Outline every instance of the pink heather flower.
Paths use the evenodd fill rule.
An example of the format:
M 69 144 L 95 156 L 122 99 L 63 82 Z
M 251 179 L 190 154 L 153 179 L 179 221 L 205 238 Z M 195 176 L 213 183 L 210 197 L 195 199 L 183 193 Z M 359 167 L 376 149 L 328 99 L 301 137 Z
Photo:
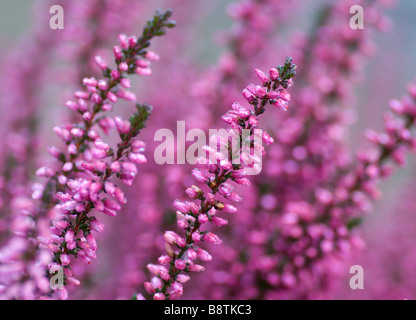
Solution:
M 225 204 L 223 208 L 221 209 L 225 212 L 229 213 L 233 213 L 237 212 L 237 208 L 229 204 Z
M 121 72 L 127 71 L 127 68 L 126 70 L 122 70 L 119 66 L 119 70 L 121 71 L 119 72 L 118 70 L 112 70 L 110 73 L 111 78 L 114 80 L 119 80 L 120 78 L 120 73 Z M 121 63 L 120 65 L 122 65 Z
M 185 203 L 178 200 L 175 200 L 173 204 L 176 209 L 183 213 L 187 213 L 190 209 L 190 207 L 186 204 Z
M 279 77 L 280 75 L 278 69 L 274 68 L 271 68 L 269 71 L 270 79 L 274 81 L 276 81 Z
M 262 135 L 262 141 L 268 146 L 272 145 L 274 142 L 274 140 L 267 132 L 263 132 Z
M 120 85 L 125 88 L 129 88 L 131 87 L 131 83 L 129 79 L 127 78 L 123 78 L 121 79 L 120 80 Z
M 205 261 L 207 262 L 212 260 L 212 256 L 206 251 L 200 248 L 198 248 L 197 255 L 198 259 L 203 260 L 201 261 Z
M 202 224 L 207 223 L 209 220 L 208 216 L 204 214 L 200 214 L 198 217 L 198 221 Z
M 277 100 L 272 104 L 275 106 L 280 110 L 285 111 L 289 110 L 288 109 L 288 105 L 286 101 L 279 99 Z
M 177 234 L 171 231 L 166 231 L 164 235 L 164 238 L 167 243 L 172 244 L 174 244 L 178 241 L 176 240 L 180 237 Z
M 117 46 L 114 46 L 113 48 L 113 52 L 116 60 L 121 60 L 122 58 L 122 51 L 121 47 Z
M 209 178 L 198 169 L 197 170 L 196 168 L 192 170 L 192 175 L 195 179 L 195 180 L 199 182 L 204 183 L 208 182 Z
M 153 294 L 155 293 L 155 289 L 153 285 L 149 282 L 145 282 L 144 285 L 145 289 L 149 294 Z
M 136 95 L 133 93 L 129 91 L 126 91 L 121 89 L 117 91 L 117 96 L 121 98 L 131 102 L 135 102 L 137 99 Z
M 221 227 L 228 224 L 228 221 L 222 218 L 214 216 L 212 219 L 212 221 L 216 226 Z
M 128 64 L 125 62 L 121 62 L 119 65 L 119 69 L 122 73 L 123 72 L 127 71 L 129 67 L 128 68 Z
M 51 169 L 47 167 L 41 167 L 36 171 L 36 175 L 40 177 L 49 177 L 53 176 L 55 172 Z
M 94 60 L 98 67 L 102 70 L 106 70 L 107 68 L 107 66 L 104 60 L 101 56 L 95 56 Z
M 179 270 L 184 270 L 186 267 L 186 262 L 182 260 L 176 260 L 175 263 L 175 268 L 177 268 Z
M 254 101 L 255 99 L 254 95 L 251 91 L 246 88 L 247 89 L 244 89 L 243 93 L 243 97 L 250 103 Z
M 258 69 L 255 69 L 255 72 L 258 78 L 262 84 L 264 84 L 268 83 L 269 79 L 266 75 L 265 73 Z M 271 80 L 276 80 L 277 78 L 273 79 Z
M 182 284 L 187 283 L 185 282 L 189 281 L 190 277 L 187 275 L 183 274 L 179 274 L 177 277 L 177 281 Z
M 161 293 L 156 293 L 153 297 L 154 300 L 165 300 L 165 295 Z
M 128 44 L 127 35 L 123 34 L 119 34 L 118 38 L 120 45 L 122 49 L 127 49 L 129 45 Z
M 149 51 L 147 52 L 145 57 L 150 61 L 158 61 L 160 58 L 160 56 L 156 53 L 152 51 Z
M 190 272 L 201 272 L 205 271 L 205 267 L 204 267 L 201 265 L 195 264 L 191 264 L 188 269 L 189 269 Z
M 139 68 L 144 68 L 144 69 L 149 67 L 149 62 L 145 60 L 141 59 L 138 59 L 136 62 L 136 66 L 141 67 Z
M 152 70 L 149 68 L 145 68 L 137 67 L 135 70 L 136 74 L 143 76 L 150 76 L 152 74 Z
M 143 295 L 139 293 L 139 294 L 136 295 L 136 299 L 139 300 L 146 300 Z
M 199 232 L 196 232 L 192 233 L 192 240 L 195 242 L 200 242 L 202 237 L 201 236 Z
M 171 262 L 171 258 L 168 256 L 161 256 L 158 258 L 158 262 L 163 265 L 166 265 L 170 263 Z
M 122 118 L 117 116 L 117 117 L 114 118 L 115 125 L 119 133 L 126 134 L 130 131 L 131 128 L 130 123 L 129 121 L 122 120 Z
M 109 91 L 108 93 L 107 91 L 107 99 L 112 102 L 114 103 L 117 102 L 117 97 L 113 92 Z
M 70 264 L 70 259 L 68 255 L 66 254 L 61 254 L 60 257 L 60 261 L 61 259 L 62 266 L 66 266 Z
M 198 187 L 193 185 L 194 186 L 190 186 L 192 187 L 186 189 L 185 191 L 190 198 L 195 199 L 197 198 L 201 191 Z
M 221 244 L 222 242 L 220 238 L 215 234 L 210 232 L 206 233 L 202 236 L 203 241 L 214 244 Z

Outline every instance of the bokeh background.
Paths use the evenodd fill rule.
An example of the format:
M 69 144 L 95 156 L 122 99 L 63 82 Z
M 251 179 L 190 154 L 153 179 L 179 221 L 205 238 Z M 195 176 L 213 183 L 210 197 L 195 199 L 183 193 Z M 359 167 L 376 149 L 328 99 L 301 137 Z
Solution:
M 416 206 L 406 204 L 407 199 L 414 197 L 416 185 L 416 160 L 409 156 L 407 166 L 382 183 L 383 198 L 375 204 L 373 209 L 365 218 L 361 228 L 367 245 L 362 254 L 359 254 L 345 266 L 358 264 L 364 266 L 366 290 L 351 291 L 348 287 L 349 274 L 346 268 L 345 278 L 340 280 L 338 288 L 333 291 L 332 298 L 383 298 L 383 293 L 372 295 L 383 277 L 390 277 L 393 284 L 397 283 L 397 288 L 408 286 L 408 297 L 399 292 L 395 298 L 416 298 L 416 274 L 416 262 L 413 269 L 409 268 L 416 245 Z M 352 150 L 364 145 L 363 132 L 368 128 L 383 130 L 383 114 L 388 108 L 388 101 L 393 98 L 399 98 L 406 92 L 406 84 L 416 76 L 416 2 L 407 0 L 397 1 L 394 6 L 385 10 L 385 14 L 391 21 L 391 28 L 383 33 L 377 33 L 373 39 L 376 45 L 376 53 L 365 63 L 362 78 L 355 89 L 354 109 L 356 110 L 355 121 L 350 128 L 348 140 Z M 187 6 L 184 1 L 162 1 L 146 0 L 146 10 L 137 14 L 136 31 L 156 8 L 170 6 L 174 11 L 179 10 L 192 21 L 192 30 L 183 41 L 184 49 L 181 56 L 173 57 L 184 62 L 191 61 L 202 69 L 215 64 L 226 49 L 221 43 L 221 35 L 223 31 L 229 29 L 232 23 L 226 13 L 226 7 L 233 1 L 225 0 L 190 0 L 191 5 Z M 0 5 L 0 74 L 5 66 L 1 63 L 15 46 L 21 46 L 35 25 L 39 28 L 45 28 L 45 33 L 51 32 L 47 24 L 38 23 L 43 19 L 46 23 L 50 15 L 44 1 L 20 0 L 1 0 Z M 42 89 L 42 121 L 40 126 L 44 139 L 41 144 L 52 143 L 55 139 L 50 133 L 54 124 L 54 119 L 64 116 L 63 103 L 73 88 L 63 83 L 54 84 L 52 80 L 49 88 Z M 296 10 L 296 15 L 281 32 L 299 30 L 307 33 L 316 14 L 316 8 L 325 1 L 317 0 L 305 0 Z M 159 52 L 163 60 L 169 54 L 169 49 L 161 49 L 161 40 L 155 41 L 155 51 Z M 55 58 L 52 62 L 58 70 L 68 68 L 65 61 Z M 180 23 L 177 30 L 171 31 L 176 37 L 180 36 Z M 65 23 L 71 24 L 70 17 L 65 16 Z M 45 52 L 55 47 L 44 47 Z M 372 263 L 367 262 L 370 255 Z

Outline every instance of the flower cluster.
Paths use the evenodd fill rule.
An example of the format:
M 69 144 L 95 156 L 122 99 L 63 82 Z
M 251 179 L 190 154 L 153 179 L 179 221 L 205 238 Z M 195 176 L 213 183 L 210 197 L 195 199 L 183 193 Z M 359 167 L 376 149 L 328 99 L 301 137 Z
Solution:
M 116 64 L 114 68 L 108 66 L 100 56 L 95 57 L 96 64 L 102 71 L 103 79 L 83 78 L 83 84 L 87 90 L 75 92 L 74 96 L 77 100 L 69 101 L 65 105 L 72 111 L 80 114 L 83 120 L 81 123 L 65 124 L 54 128 L 55 133 L 65 144 L 65 150 L 50 146 L 49 151 L 61 164 L 58 168 L 41 167 L 35 174 L 49 179 L 45 185 L 37 185 L 33 197 L 43 203 L 42 210 L 55 212 L 51 229 L 51 237 L 38 237 L 41 247 L 49 249 L 54 255 L 54 262 L 48 265 L 52 273 L 62 267 L 66 282 L 80 284 L 71 271 L 71 256 L 82 262 L 89 264 L 96 257 L 97 243 L 91 231 L 103 232 L 104 225 L 92 214 L 92 210 L 112 216 L 116 215 L 126 200 L 122 191 L 111 178 L 116 175 L 125 185 L 131 185 L 137 173 L 136 164 L 146 163 L 146 159 L 143 154 L 145 143 L 135 138 L 145 125 L 151 110 L 149 106 L 136 104 L 137 111 L 127 121 L 119 117 L 112 118 L 105 115 L 120 98 L 135 103 L 136 96 L 126 89 L 130 88 L 130 81 L 126 76 L 130 74 L 151 75 L 150 62 L 158 59 L 157 54 L 146 50 L 152 38 L 165 34 L 166 29 L 174 26 L 174 22 L 169 20 L 172 11 L 157 12 L 153 19 L 148 22 L 141 37 L 128 37 L 122 33 L 119 37 L 120 45 L 114 46 L 113 50 Z M 114 149 L 104 141 L 99 132 L 100 128 L 107 135 L 114 127 L 117 131 L 121 140 Z M 62 299 L 66 298 L 67 292 L 62 286 L 58 291 Z
M 201 248 L 198 244 L 202 242 L 213 244 L 221 244 L 221 240 L 217 234 L 201 228 L 209 222 L 218 227 L 228 224 L 227 220 L 218 216 L 218 210 L 231 214 L 237 212 L 237 208 L 223 200 L 238 202 L 242 200 L 240 196 L 232 191 L 234 187 L 226 181 L 232 180 L 237 184 L 249 186 L 250 182 L 245 176 L 245 169 L 247 162 L 247 158 L 251 158 L 253 167 L 259 163 L 255 159 L 255 151 L 264 152 L 263 146 L 257 146 L 260 150 L 245 152 L 241 149 L 238 155 L 243 164 L 232 164 L 235 154 L 227 139 L 216 135 L 214 146 L 224 147 L 228 151 L 224 154 L 218 151 L 210 145 L 206 147 L 210 160 L 204 159 L 200 161 L 208 172 L 204 172 L 196 168 L 192 170 L 192 176 L 198 182 L 207 186 L 210 190 L 206 192 L 195 185 L 186 189 L 186 193 L 194 201 L 185 201 L 175 200 L 174 205 L 176 210 L 178 227 L 184 230 L 186 235 L 182 236 L 172 231 L 168 231 L 164 234 L 167 255 L 160 256 L 158 260 L 159 265 L 148 264 L 147 268 L 154 276 L 151 281 L 144 284 L 146 291 L 151 294 L 154 300 L 175 299 L 183 295 L 183 284 L 189 280 L 189 276 L 183 273 L 204 271 L 204 266 L 196 264 L 194 260 L 209 261 L 213 258 L 207 251 Z M 238 103 L 234 103 L 231 110 L 222 117 L 223 121 L 231 126 L 238 138 L 238 143 L 243 142 L 243 130 L 250 130 L 249 138 L 254 137 L 256 128 L 258 128 L 258 117 L 266 111 L 266 107 L 269 103 L 286 112 L 291 95 L 285 90 L 292 85 L 296 67 L 292 62 L 292 58 L 287 58 L 285 65 L 270 69 L 269 76 L 259 70 L 255 71 L 262 85 L 255 85 L 251 84 L 244 89 L 243 97 L 253 106 L 253 110 L 248 110 Z M 264 131 L 261 137 L 266 146 L 272 144 L 274 140 Z M 137 299 L 144 299 L 143 295 L 139 294 Z M 213 157 L 215 161 L 210 161 Z

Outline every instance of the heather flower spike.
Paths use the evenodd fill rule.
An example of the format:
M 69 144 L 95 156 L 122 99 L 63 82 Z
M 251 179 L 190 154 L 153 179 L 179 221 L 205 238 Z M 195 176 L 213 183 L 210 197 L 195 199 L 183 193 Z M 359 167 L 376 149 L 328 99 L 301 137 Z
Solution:
M 208 252 L 200 247 L 203 242 L 218 245 L 223 242 L 218 235 L 211 231 L 205 230 L 204 224 L 211 223 L 215 226 L 220 227 L 227 224 L 227 220 L 217 216 L 222 212 L 235 215 L 237 208 L 227 202 L 231 200 L 241 201 L 241 197 L 231 192 L 232 188 L 228 181 L 246 185 L 248 180 L 241 176 L 246 164 L 235 164 L 228 166 L 224 165 L 224 158 L 216 163 L 206 163 L 204 172 L 198 169 L 192 170 L 192 176 L 201 187 L 193 185 L 185 191 L 193 201 L 184 201 L 176 200 L 173 205 L 178 211 L 178 224 L 183 230 L 184 234 L 180 235 L 169 230 L 165 234 L 167 255 L 162 255 L 159 259 L 160 265 L 147 264 L 148 271 L 153 274 L 152 282 L 145 282 L 145 288 L 154 300 L 176 299 L 183 295 L 183 287 L 181 283 L 184 273 L 201 272 L 205 270 L 204 266 L 198 264 L 196 260 L 209 261 L 213 258 Z M 234 104 L 232 109 L 223 116 L 223 121 L 230 125 L 242 139 L 243 129 L 249 129 L 251 138 L 258 127 L 258 117 L 265 112 L 268 104 L 275 105 L 277 101 L 284 101 L 286 109 L 291 97 L 286 91 L 293 83 L 292 79 L 296 73 L 296 65 L 292 64 L 292 60 L 289 56 L 283 66 L 276 67 L 280 75 L 273 79 L 257 69 L 255 74 L 260 75 L 261 85 L 255 86 L 251 84 L 243 90 L 243 96 L 253 108 L 249 111 L 239 104 Z M 228 142 L 223 140 L 222 144 L 228 146 L 228 162 L 232 160 L 233 153 Z M 244 109 L 249 112 L 240 112 Z M 206 150 L 211 150 L 208 145 Z
M 43 167 L 37 171 L 37 175 L 49 178 L 42 195 L 35 195 L 42 203 L 42 210 L 52 211 L 56 213 L 52 225 L 50 239 L 39 238 L 40 247 L 49 249 L 54 255 L 53 262 L 49 266 L 51 273 L 58 266 L 63 267 L 65 276 L 64 283 L 78 283 L 77 279 L 73 278 L 71 270 L 71 257 L 89 265 L 96 256 L 97 245 L 92 231 L 102 232 L 104 226 L 99 220 L 100 213 L 115 217 L 126 200 L 124 194 L 114 180 L 115 176 L 126 185 L 131 185 L 137 173 L 136 165 L 146 162 L 143 152 L 145 144 L 136 138 L 150 116 L 151 106 L 136 104 L 136 111 L 127 121 L 117 116 L 114 119 L 105 115 L 105 111 L 110 111 L 119 98 L 132 102 L 136 101 L 135 94 L 120 87 L 129 87 L 126 76 L 130 74 L 150 75 L 150 59 L 156 55 L 147 50 L 153 37 L 165 35 L 167 29 L 176 25 L 170 18 L 172 11 L 162 12 L 158 11 L 147 24 L 140 38 L 120 36 L 120 47 L 114 47 L 115 67 L 110 67 L 99 55 L 94 59 L 104 79 L 84 78 L 85 91 L 78 91 L 73 95 L 76 99 L 65 104 L 72 110 L 82 115 L 83 122 L 54 127 L 54 132 L 66 143 L 66 149 L 53 148 L 53 153 L 61 165 L 55 169 Z M 115 149 L 111 148 L 99 132 L 109 133 L 114 127 L 118 130 L 120 140 Z M 66 288 L 58 289 L 59 297 L 66 297 Z

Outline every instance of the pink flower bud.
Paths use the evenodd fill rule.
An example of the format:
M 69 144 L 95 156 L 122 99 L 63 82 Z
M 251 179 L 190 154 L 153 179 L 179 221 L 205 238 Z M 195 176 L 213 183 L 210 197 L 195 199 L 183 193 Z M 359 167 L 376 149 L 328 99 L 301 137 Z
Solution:
M 121 89 L 117 91 L 117 96 L 120 98 L 124 99 L 128 101 L 133 102 L 137 100 L 137 98 L 135 94 L 129 91 L 121 90 Z
M 200 195 L 198 194 L 202 191 L 199 188 L 193 185 L 194 186 L 190 186 L 192 187 L 186 189 L 185 191 L 190 198 L 195 199 Z
M 120 118 L 122 117 L 118 117 L 118 116 L 114 118 L 115 124 L 117 129 L 119 133 L 124 134 L 130 133 L 131 125 L 129 121 L 125 121 Z
M 121 60 L 122 58 L 122 49 L 118 46 L 114 46 L 113 48 L 113 52 L 116 60 Z
M 60 255 L 60 258 L 62 266 L 66 266 L 70 264 L 70 259 L 68 255 L 63 253 L 63 254 Z
M 110 166 L 111 170 L 117 173 L 119 173 L 121 171 L 121 167 L 119 162 L 117 161 L 113 162 L 112 162 Z
M 200 242 L 201 240 L 201 234 L 197 231 L 196 231 L 192 233 L 192 240 L 195 242 Z
M 93 77 L 89 78 L 84 78 L 83 81 L 84 86 L 88 86 L 95 87 L 97 86 L 97 80 Z
M 129 153 L 128 154 L 128 159 L 133 162 L 139 164 L 143 164 L 147 163 L 147 159 L 146 158 L 143 154 L 131 152 Z
M 202 266 L 197 264 L 194 264 L 190 265 L 188 269 L 189 269 L 190 272 L 201 272 L 205 271 L 205 268 Z
M 65 241 L 68 242 L 73 242 L 74 240 L 74 230 L 70 229 L 66 231 L 65 236 Z
M 101 232 L 105 229 L 105 225 L 95 218 L 93 218 L 90 222 L 90 223 L 92 230 L 99 232 Z
M 136 62 L 136 66 L 142 68 L 148 68 L 149 66 L 149 62 L 145 60 L 141 59 L 138 59 Z
M 179 274 L 176 278 L 176 279 L 178 282 L 183 284 L 190 280 L 190 277 L 187 275 L 183 274 Z
M 95 148 L 91 150 L 92 156 L 96 159 L 103 159 L 107 157 L 108 155 L 107 156 L 107 151 L 99 149 L 97 149 Z
M 64 287 L 60 288 L 58 288 L 57 291 L 58 295 L 60 300 L 67 300 L 68 296 L 68 292 L 66 288 Z
M 152 74 L 152 70 L 149 68 L 145 68 L 137 67 L 135 70 L 136 74 L 143 76 L 150 76 Z
M 108 199 L 104 199 L 103 202 L 106 208 L 108 208 L 108 209 L 117 211 L 121 210 L 121 206 L 116 202 L 114 200 Z
M 108 89 L 109 87 L 107 82 L 104 80 L 100 80 L 98 83 L 98 88 L 103 91 L 109 90 Z
M 177 240 L 179 237 L 175 232 L 171 231 L 166 231 L 164 234 L 164 238 L 167 243 L 172 244 L 176 244 Z
M 77 152 L 77 146 L 73 143 L 72 143 L 68 145 L 68 153 L 71 154 L 76 154 Z
M 183 294 L 183 287 L 179 282 L 175 282 L 171 284 L 171 288 L 175 294 L 176 293 L 178 296 L 182 296 Z
M 197 181 L 203 183 L 207 183 L 209 180 L 207 176 L 198 169 L 193 169 L 191 174 Z
M 175 200 L 173 204 L 174 207 L 178 210 L 183 213 L 186 213 L 190 211 L 190 207 L 186 204 L 185 203 L 178 200 Z
M 36 175 L 40 177 L 52 177 L 54 174 L 54 170 L 51 169 L 47 167 L 41 167 L 36 171 Z
M 243 97 L 249 102 L 253 102 L 255 99 L 254 95 L 253 95 L 247 88 L 243 90 Z
M 278 79 L 280 75 L 278 70 L 277 68 L 274 68 L 270 69 L 269 73 L 271 80 L 275 81 L 276 80 Z
M 214 244 L 221 244 L 222 242 L 220 238 L 215 234 L 211 232 L 207 232 L 209 233 L 205 233 L 202 237 L 203 241 Z
M 204 214 L 200 214 L 198 217 L 198 221 L 202 224 L 203 224 L 209 221 L 208 217 L 206 217 L 208 216 Z
M 124 78 L 120 79 L 120 85 L 125 88 L 130 88 L 131 86 L 130 80 L 127 78 Z
M 85 112 L 82 117 L 83 117 L 84 120 L 88 122 L 91 121 L 92 117 L 92 113 L 88 112 Z
M 107 66 L 104 60 L 101 56 L 95 56 L 94 60 L 95 60 L 96 65 L 102 70 L 108 69 L 107 68 Z
M 127 49 L 128 47 L 128 43 L 127 36 L 124 34 L 119 34 L 118 38 L 120 45 L 122 49 Z
M 58 158 L 61 154 L 61 150 L 56 147 L 52 146 L 50 146 L 49 148 L 48 146 L 48 151 L 53 157 Z
M 215 215 L 212 219 L 212 221 L 216 226 L 221 227 L 229 223 L 228 222 L 228 221 L 224 219 L 220 218 L 216 216 Z
M 191 248 L 192 249 L 188 249 L 186 253 L 187 256 L 191 261 L 196 259 L 197 257 L 197 252 L 195 250 Z
M 186 267 L 186 262 L 182 260 L 176 260 L 175 263 L 175 268 L 179 270 L 184 270 Z
M 87 242 L 90 247 L 93 251 L 97 251 L 97 244 L 96 240 L 92 234 L 88 234 L 86 237 Z
M 258 98 L 262 99 L 263 98 L 267 95 L 267 89 L 263 87 L 259 86 L 256 86 L 255 94 Z
M 258 69 L 255 69 L 255 71 L 256 75 L 261 82 L 262 84 L 266 84 L 269 80 L 269 79 L 266 75 L 265 73 Z
M 189 226 L 189 222 L 187 220 L 183 220 L 181 219 L 177 221 L 177 224 L 179 228 L 183 229 L 187 229 Z
M 112 79 L 117 80 L 120 78 L 120 72 L 116 70 L 112 70 L 110 73 Z
M 78 104 L 76 102 L 72 101 L 67 101 L 65 105 L 66 105 L 67 108 L 73 111 L 78 111 Z
M 68 221 L 64 220 L 59 220 L 57 221 L 53 221 L 53 225 L 57 228 L 61 230 L 67 229 L 69 225 L 70 225 Z
M 109 91 L 107 94 L 107 99 L 112 102 L 114 103 L 117 102 L 117 97 L 113 92 Z
M 130 48 L 134 48 L 136 46 L 137 42 L 137 38 L 134 36 L 129 36 L 127 40 Z
M 277 100 L 272 104 L 275 106 L 280 110 L 285 111 L 289 110 L 288 109 L 288 104 L 287 102 L 282 100 L 283 99 L 279 99 Z
M 150 51 L 147 51 L 146 56 L 144 57 L 150 61 L 158 61 L 160 59 L 159 55 L 154 52 Z
M 165 300 L 165 295 L 162 293 L 156 293 L 153 297 L 154 300 Z
M 229 204 L 225 204 L 223 209 L 221 209 L 225 212 L 229 213 L 233 213 L 237 212 L 237 208 Z
M 212 260 L 212 257 L 207 251 L 200 248 L 198 248 L 197 252 L 197 256 L 200 260 L 208 262 Z
M 404 105 L 399 101 L 395 99 L 394 99 L 390 101 L 390 109 L 397 113 L 398 114 L 402 114 L 404 113 L 406 109 Z
M 162 265 L 166 265 L 170 263 L 171 262 L 171 258 L 168 256 L 161 256 L 158 258 L 158 262 Z
M 155 289 L 151 283 L 149 282 L 145 282 L 144 285 L 145 289 L 149 294 L 153 294 L 155 293 Z

